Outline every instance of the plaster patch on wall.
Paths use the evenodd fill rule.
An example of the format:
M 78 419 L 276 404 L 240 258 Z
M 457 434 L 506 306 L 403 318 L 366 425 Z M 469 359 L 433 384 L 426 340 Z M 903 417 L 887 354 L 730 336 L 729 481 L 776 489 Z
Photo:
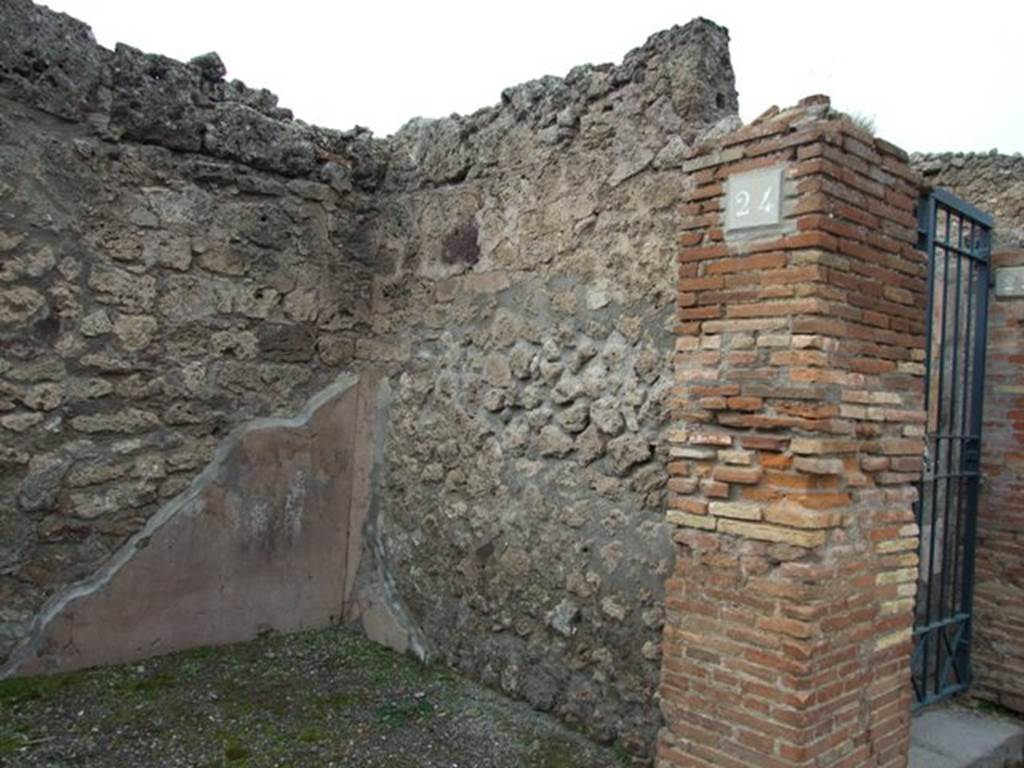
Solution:
M 361 387 L 359 377 L 347 373 L 307 402 L 300 414 L 292 418 L 257 419 L 234 430 L 218 448 L 214 459 L 183 493 L 161 508 L 98 572 L 52 597 L 33 621 L 31 631 L 0 672 L 0 677 L 121 661 L 197 645 L 247 639 L 264 630 L 312 627 L 341 620 L 345 595 L 346 555 L 360 551 L 340 540 L 360 536 L 362 531 L 348 526 L 354 471 L 366 471 L 352 460 L 358 444 L 369 437 L 360 433 L 360 402 L 369 399 L 375 409 L 371 376 Z M 324 455 L 338 462 L 334 467 L 313 460 L 309 468 L 283 467 L 292 474 L 280 506 L 271 494 L 247 505 L 247 493 L 266 491 L 250 481 L 256 473 L 276 483 L 277 445 L 300 465 L 327 440 L 331 445 Z M 212 615 L 196 616 L 190 627 L 171 625 L 178 600 Z M 200 574 L 166 572 L 178 558 L 211 572 Z M 318 583 L 288 583 L 284 576 L 305 577 L 302 565 L 318 572 Z M 192 553 L 212 541 L 219 547 L 214 553 Z M 121 619 L 117 622 L 106 621 L 112 611 Z M 229 620 L 217 622 L 216 613 L 225 614 Z M 263 610 L 253 604 L 266 603 L 273 607 Z M 131 642 L 146 637 L 144 647 Z M 263 583 L 278 579 L 273 588 Z

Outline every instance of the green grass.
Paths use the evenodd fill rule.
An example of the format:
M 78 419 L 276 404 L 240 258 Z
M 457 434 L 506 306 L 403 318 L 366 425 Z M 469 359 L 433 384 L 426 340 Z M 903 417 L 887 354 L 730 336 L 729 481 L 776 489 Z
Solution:
M 324 716 L 330 712 L 343 712 L 348 711 L 363 704 L 365 700 L 364 697 L 353 694 L 340 693 L 316 697 L 309 702 L 309 709 L 317 715 Z
M 624 746 L 620 742 L 613 745 L 612 750 L 619 762 L 624 766 L 629 766 L 634 765 L 634 755 Z
M 1008 718 L 1019 719 L 1019 714 L 1012 710 L 997 702 L 975 698 L 972 702 L 975 708 L 980 711 L 985 713 Z
M 74 687 L 82 685 L 87 679 L 85 672 L 72 672 L 57 675 L 15 678 L 11 678 L 0 680 L 0 704 L 9 705 L 17 705 L 32 701 L 47 701 Z
M 399 728 L 413 721 L 433 715 L 434 709 L 432 704 L 425 700 L 411 702 L 389 702 L 376 708 L 374 712 L 375 717 L 379 723 L 391 728 Z
M 314 726 L 307 726 L 299 731 L 297 735 L 298 740 L 307 743 L 313 744 L 328 741 L 330 738 L 330 733 L 325 729 Z
M 14 754 L 31 744 L 31 738 L 26 734 L 12 731 L 10 732 L 0 729 L 0 757 Z
M 198 649 L 119 666 L 48 676 L 0 680 L 0 766 L 28 757 L 44 743 L 76 743 L 88 733 L 103 733 L 109 755 L 136 749 L 141 734 L 159 750 L 158 741 L 188 735 L 191 764 L 202 768 L 245 768 L 317 765 L 332 760 L 341 765 L 374 748 L 375 742 L 412 743 L 448 723 L 445 718 L 467 710 L 468 684 L 449 669 L 429 666 L 360 638 L 335 631 L 288 637 L 269 636 L 248 644 Z M 578 768 L 582 759 L 572 741 L 549 737 L 538 746 L 535 734 L 526 729 L 521 746 L 534 745 L 523 756 L 522 768 Z M 388 757 L 387 768 L 416 768 L 418 755 Z M 61 723 L 57 733 L 47 723 Z
M 225 759 L 229 762 L 236 762 L 247 759 L 252 756 L 252 750 L 236 737 L 231 737 L 226 740 L 224 744 L 224 753 Z
M 386 647 L 366 644 L 345 649 L 343 659 L 354 664 L 354 668 L 367 675 L 374 683 L 386 684 L 398 681 L 413 681 L 424 677 L 423 666 L 407 657 L 399 656 Z
M 530 764 L 530 768 L 582 768 L 576 761 L 573 751 L 564 743 L 557 741 L 546 741 L 541 744 L 540 749 L 536 752 Z
M 176 680 L 174 676 L 168 672 L 159 672 L 155 674 L 128 680 L 121 684 L 121 690 L 128 693 L 149 694 L 157 693 L 170 688 L 176 684 Z
M 855 111 L 843 115 L 843 118 L 855 127 L 871 136 L 875 136 L 877 128 L 875 116 Z

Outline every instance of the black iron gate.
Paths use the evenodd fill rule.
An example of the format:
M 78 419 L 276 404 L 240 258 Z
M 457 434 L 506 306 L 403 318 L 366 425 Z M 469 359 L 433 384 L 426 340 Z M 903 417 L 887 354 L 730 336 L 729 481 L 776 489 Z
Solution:
M 970 646 L 976 519 L 979 485 L 991 218 L 945 190 L 938 190 L 920 201 L 919 216 L 920 246 L 929 256 L 925 399 L 927 413 L 924 470 L 916 512 L 921 535 L 919 575 L 912 663 L 913 686 L 918 707 L 967 689 L 971 681 Z

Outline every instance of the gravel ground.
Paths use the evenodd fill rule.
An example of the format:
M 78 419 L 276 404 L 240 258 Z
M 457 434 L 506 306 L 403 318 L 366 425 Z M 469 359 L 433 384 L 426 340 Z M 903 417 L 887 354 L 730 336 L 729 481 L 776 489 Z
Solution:
M 629 764 L 621 755 L 597 745 L 545 715 L 470 682 L 445 669 L 428 667 L 375 645 L 347 630 L 332 629 L 287 636 L 269 636 L 246 644 L 181 653 L 129 665 L 45 677 L 0 681 L 0 766 L 67 768 L 88 766 L 230 768 L 333 766 L 352 768 L 611 768 Z

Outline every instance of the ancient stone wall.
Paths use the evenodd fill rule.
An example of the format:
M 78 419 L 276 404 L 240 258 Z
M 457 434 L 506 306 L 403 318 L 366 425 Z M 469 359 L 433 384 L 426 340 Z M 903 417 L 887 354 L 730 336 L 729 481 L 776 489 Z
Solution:
M 723 30 L 704 22 L 657 35 L 617 67 L 589 67 L 505 91 L 502 104 L 467 118 L 410 124 L 394 137 L 375 245 L 396 268 L 375 281 L 373 324 L 380 343 L 409 356 L 395 382 L 378 499 L 388 565 L 410 614 L 421 627 L 431 652 L 511 694 L 584 724 L 601 738 L 623 737 L 637 748 L 653 740 L 663 580 L 671 564 L 671 548 L 662 519 L 665 453 L 660 440 L 671 382 L 672 265 L 678 222 L 677 202 L 688 183 L 679 159 L 697 133 L 734 114 L 736 99 Z
M 992 289 L 989 298 L 989 319 L 982 446 L 982 475 L 978 525 L 972 649 L 975 694 L 1018 711 L 1024 711 L 1024 641 L 1019 630 L 1024 617 L 1024 535 L 1020 532 L 1024 513 L 1024 389 L 1020 368 L 1024 357 L 1024 298 L 1005 296 Z M 947 188 L 995 218 L 992 267 L 995 272 L 1024 265 L 1024 157 L 989 154 L 915 155 L 915 165 L 931 183 Z
M 387 141 L 306 126 L 277 106 L 273 95 L 227 81 L 216 55 L 185 64 L 120 46 L 113 53 L 95 45 L 85 25 L 18 0 L 0 3 L 0 460 L 0 657 L 39 629 L 39 613 L 146 539 L 146 525 L 195 484 L 227 435 L 259 417 L 290 417 L 345 373 L 381 383 L 374 398 L 381 408 L 363 557 L 348 561 L 348 616 L 363 612 L 370 635 L 452 664 L 508 692 L 642 752 L 653 742 L 664 580 L 673 554 L 661 513 L 666 476 L 661 442 L 670 385 L 678 201 L 689 185 L 681 160 L 696 136 L 735 127 L 736 97 L 724 30 L 703 20 L 656 35 L 617 66 L 586 67 L 507 90 L 500 104 L 464 118 L 412 122 Z M 289 503 L 285 498 L 255 530 L 286 532 Z
M 1024 158 L 1021 154 L 1007 155 L 992 153 L 957 153 L 913 154 L 911 163 L 924 177 L 926 181 L 938 187 L 945 187 L 995 218 L 997 223 L 994 235 L 994 251 L 1024 247 Z
M 370 258 L 357 244 L 379 170 L 375 145 L 363 135 L 323 131 L 295 123 L 270 94 L 223 81 L 223 67 L 214 55 L 186 65 L 121 46 L 114 53 L 95 46 L 87 26 L 17 0 L 0 5 L 0 459 L 0 658 L 25 639 L 44 605 L 124 555 L 123 545 L 192 484 L 233 429 L 257 417 L 294 416 L 312 395 L 325 389 L 356 356 L 358 341 L 370 328 Z M 315 488 L 303 482 L 295 486 L 302 499 L 261 510 L 242 503 L 235 547 L 256 546 L 284 558 L 294 516 L 317 515 Z M 219 639 L 243 639 L 265 622 L 254 618 Z M 297 625 L 284 614 L 265 629 Z M 315 621 L 340 618 L 340 603 Z M 175 600 L 174 591 L 153 593 L 151 600 Z M 210 588 L 217 586 L 215 561 L 211 561 Z M 335 558 L 345 571 L 344 542 Z M 87 664 L 100 659 L 69 653 Z

